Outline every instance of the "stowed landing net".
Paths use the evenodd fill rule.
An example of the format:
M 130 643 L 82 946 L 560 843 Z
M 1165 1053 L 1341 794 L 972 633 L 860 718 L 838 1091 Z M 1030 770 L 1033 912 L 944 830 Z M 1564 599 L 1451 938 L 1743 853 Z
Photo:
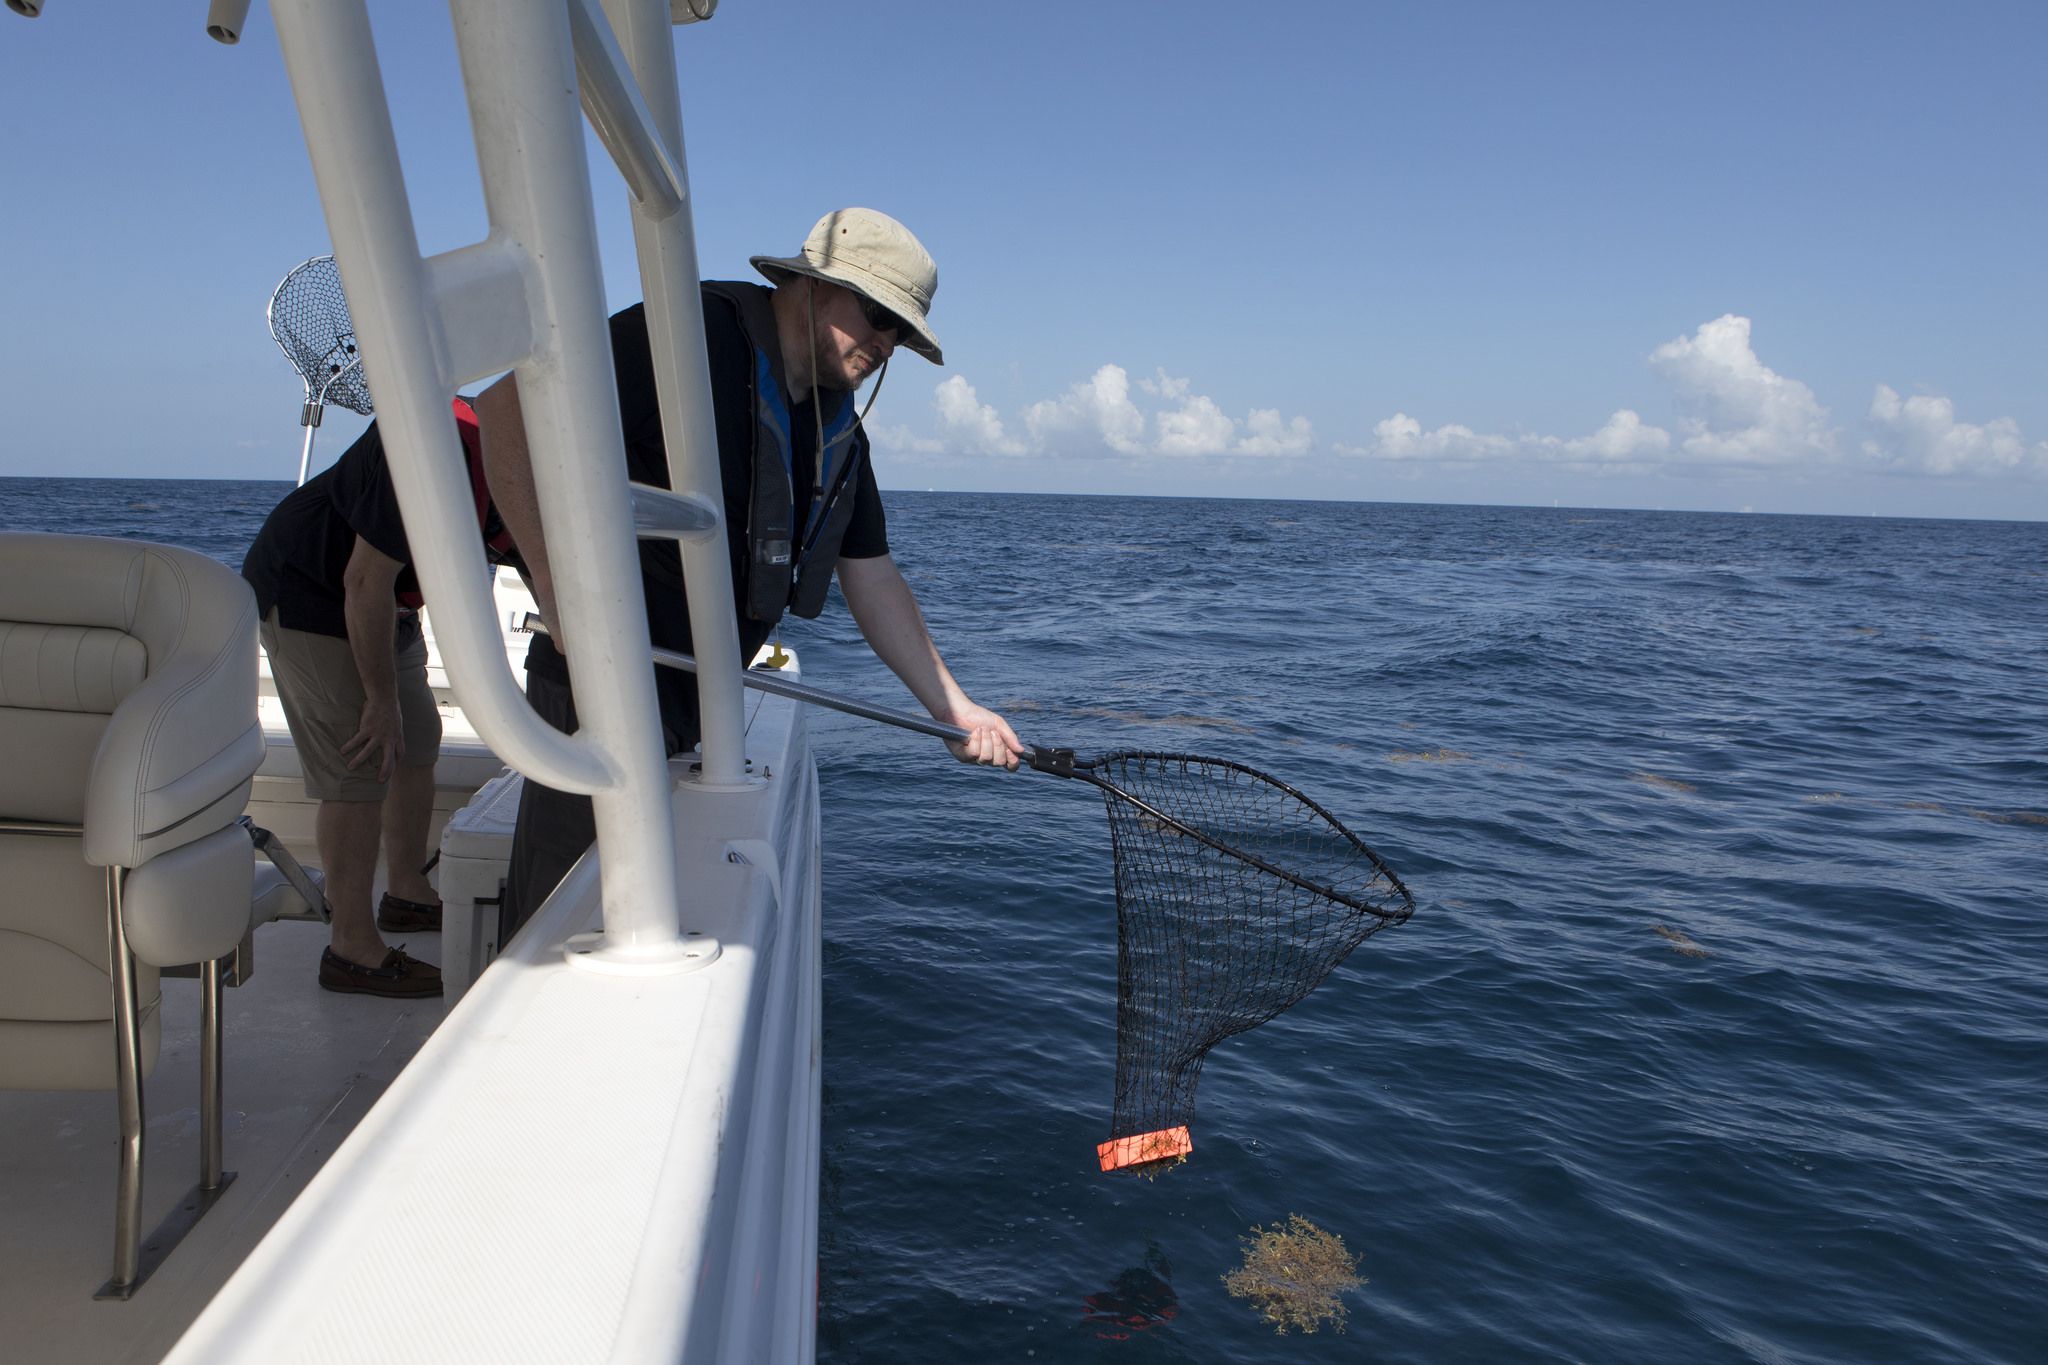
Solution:
M 324 405 L 341 406 L 366 417 L 375 413 L 347 302 L 333 256 L 322 256 L 306 261 L 288 274 L 272 296 L 267 314 L 274 339 L 300 374 L 306 386 L 306 425 L 318 426 L 317 410 Z
M 290 271 L 274 292 L 267 312 L 272 335 L 300 375 L 306 387 L 300 421 L 306 431 L 298 477 L 301 487 L 307 482 L 313 446 L 326 404 L 334 404 L 368 417 L 375 413 L 350 312 L 334 257 L 325 255 L 307 261 Z
M 1215 1045 L 1274 1017 L 1311 993 L 1366 937 L 1413 914 L 1413 898 L 1383 861 L 1320 806 L 1281 782 L 1232 761 L 1186 755 L 1128 751 L 1073 765 L 1069 773 L 1102 788 L 1112 828 L 1119 932 L 1117 1093 L 1110 1140 L 1098 1148 L 1103 1170 L 1157 1170 L 1185 1158 L 1192 1148 L 1189 1127 L 1203 1060 Z

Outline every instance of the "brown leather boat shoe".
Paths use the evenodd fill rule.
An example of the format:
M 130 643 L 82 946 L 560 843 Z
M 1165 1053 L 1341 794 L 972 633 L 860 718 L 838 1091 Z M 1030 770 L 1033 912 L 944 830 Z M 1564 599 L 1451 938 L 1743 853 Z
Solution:
M 389 950 L 380 965 L 372 967 L 361 966 L 337 955 L 329 948 L 323 950 L 318 977 L 322 989 L 343 993 L 359 993 L 395 997 L 428 997 L 442 995 L 443 985 L 439 968 L 407 956 L 402 947 Z
M 376 920 L 377 928 L 392 933 L 438 932 L 442 927 L 443 908 L 441 904 L 426 904 L 414 902 L 385 893 L 379 905 Z

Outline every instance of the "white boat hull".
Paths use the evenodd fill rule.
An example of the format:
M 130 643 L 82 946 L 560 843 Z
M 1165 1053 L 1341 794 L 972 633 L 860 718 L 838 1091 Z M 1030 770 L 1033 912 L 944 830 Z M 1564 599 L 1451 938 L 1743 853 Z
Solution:
M 810 1361 L 814 1346 L 819 1094 L 819 864 L 817 786 L 801 707 L 773 698 L 752 709 L 747 754 L 765 784 L 750 793 L 707 793 L 692 786 L 680 758 L 674 813 L 686 926 L 720 948 L 702 970 L 625 982 L 569 967 L 563 945 L 599 924 L 599 857 L 590 854 L 482 976 L 166 1359 L 186 1363 L 391 1360 L 393 1329 L 410 1338 L 409 1357 L 444 1362 L 603 1360 Z

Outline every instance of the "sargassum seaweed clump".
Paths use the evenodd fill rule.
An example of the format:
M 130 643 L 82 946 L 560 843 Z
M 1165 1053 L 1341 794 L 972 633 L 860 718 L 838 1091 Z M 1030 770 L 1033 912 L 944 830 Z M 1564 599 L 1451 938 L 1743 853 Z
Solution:
M 1222 1279 L 1231 1296 L 1244 1299 L 1283 1336 L 1291 1326 L 1312 1334 L 1327 1320 L 1341 1333 L 1348 1310 L 1339 1296 L 1367 1282 L 1355 1273 L 1362 1258 L 1349 1255 L 1341 1238 L 1296 1215 L 1290 1215 L 1289 1223 L 1268 1228 L 1252 1227 L 1250 1236 L 1242 1238 L 1244 1263 Z

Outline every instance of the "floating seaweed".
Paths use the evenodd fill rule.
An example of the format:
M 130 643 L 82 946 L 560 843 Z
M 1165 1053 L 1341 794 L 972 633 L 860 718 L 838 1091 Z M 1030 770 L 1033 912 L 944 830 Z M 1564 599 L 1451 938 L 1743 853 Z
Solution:
M 1653 931 L 1668 941 L 1672 950 L 1690 957 L 1703 958 L 1713 957 L 1713 953 L 1705 949 L 1681 931 L 1661 925 L 1653 926 Z
M 1288 1224 L 1267 1229 L 1255 1225 L 1243 1241 L 1244 1263 L 1222 1279 L 1231 1296 L 1244 1299 L 1283 1336 L 1291 1326 L 1309 1334 L 1328 1321 L 1341 1333 L 1348 1310 L 1339 1296 L 1367 1282 L 1355 1274 L 1362 1257 L 1350 1256 L 1341 1238 L 1296 1215 L 1290 1215 Z

